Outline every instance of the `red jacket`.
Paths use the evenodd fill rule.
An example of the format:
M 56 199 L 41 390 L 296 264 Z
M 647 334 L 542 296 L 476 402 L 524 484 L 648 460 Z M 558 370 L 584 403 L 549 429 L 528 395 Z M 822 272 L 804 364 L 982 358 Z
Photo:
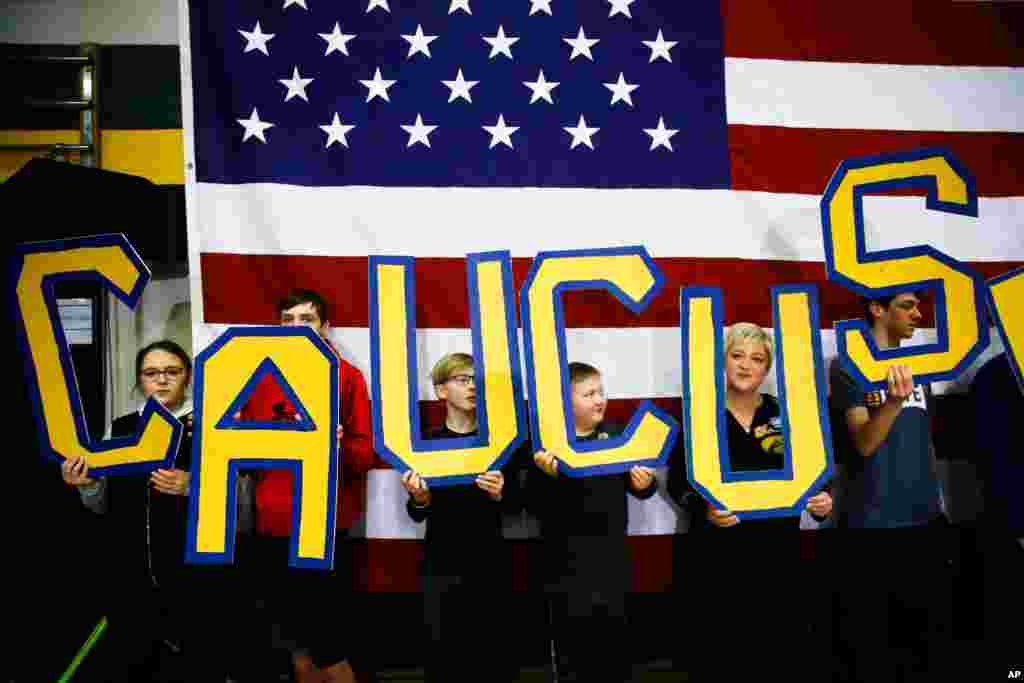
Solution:
M 366 488 L 366 475 L 375 463 L 371 438 L 372 430 L 371 411 L 367 385 L 360 371 L 339 356 L 340 420 L 343 430 L 340 448 L 341 468 L 339 474 L 337 506 L 337 531 L 349 529 L 365 510 Z M 288 537 L 291 533 L 293 476 L 290 470 L 275 469 L 264 471 L 256 481 L 256 529 L 259 534 Z M 251 398 L 242 411 L 242 420 L 269 421 L 282 418 L 282 414 L 292 417 L 296 412 L 269 373 L 258 384 Z

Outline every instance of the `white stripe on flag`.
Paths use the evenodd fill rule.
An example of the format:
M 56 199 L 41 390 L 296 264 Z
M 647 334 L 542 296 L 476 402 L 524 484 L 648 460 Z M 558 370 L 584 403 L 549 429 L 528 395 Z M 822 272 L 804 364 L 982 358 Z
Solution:
M 566 331 L 566 344 L 570 360 L 583 360 L 601 369 L 610 399 L 677 398 L 681 396 L 681 380 L 680 334 L 677 327 L 656 328 L 573 328 Z M 419 377 L 418 395 L 420 400 L 436 400 L 429 374 L 433 363 L 448 352 L 472 350 L 470 329 L 417 329 L 417 357 Z M 367 382 L 371 382 L 368 328 L 332 328 L 332 340 L 343 357 L 361 370 Z M 978 367 L 1003 349 L 999 336 L 994 334 L 991 345 L 956 382 L 933 383 L 933 390 L 938 394 L 953 391 L 965 391 Z M 834 329 L 823 329 L 822 334 L 823 357 L 827 365 L 836 353 Z M 229 326 L 205 324 L 201 328 L 203 349 Z M 935 329 L 917 330 L 913 343 L 920 344 L 935 340 Z M 775 371 L 768 373 L 764 388 L 768 393 L 777 394 Z
M 730 124 L 872 130 L 959 131 L 1024 132 L 1024 69 L 1007 67 L 987 67 L 871 64 L 726 58 L 726 80 L 727 118 Z
M 191 231 L 200 239 L 199 251 L 209 253 L 352 256 L 401 255 L 424 257 L 463 256 L 467 253 L 506 249 L 517 257 L 533 257 L 540 251 L 643 244 L 653 257 L 711 257 L 806 261 L 824 261 L 819 196 L 723 190 L 648 190 L 409 188 L 334 187 L 316 188 L 267 184 L 231 185 L 200 184 L 198 188 L 198 230 Z M 869 250 L 928 244 L 962 261 L 1024 260 L 1024 243 L 1017 230 L 1024 216 L 1024 198 L 980 198 L 978 218 L 927 210 L 922 197 L 866 197 L 865 203 L 866 232 Z

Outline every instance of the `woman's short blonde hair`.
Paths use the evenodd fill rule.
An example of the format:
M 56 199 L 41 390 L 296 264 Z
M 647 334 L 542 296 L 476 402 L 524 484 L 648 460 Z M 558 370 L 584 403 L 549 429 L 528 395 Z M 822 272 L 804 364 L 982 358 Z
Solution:
M 739 322 L 732 325 L 727 331 L 725 343 L 725 352 L 727 355 L 735 344 L 742 341 L 751 341 L 760 343 L 764 346 L 767 357 L 767 363 L 766 370 L 771 370 L 773 359 L 773 344 L 772 339 L 763 328 L 755 324 L 746 322 Z

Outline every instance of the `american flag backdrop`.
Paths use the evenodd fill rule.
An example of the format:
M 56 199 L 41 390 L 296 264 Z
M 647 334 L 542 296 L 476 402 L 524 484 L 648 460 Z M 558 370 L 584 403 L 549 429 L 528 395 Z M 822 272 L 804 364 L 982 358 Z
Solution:
M 275 300 L 292 285 L 319 289 L 332 301 L 333 340 L 369 378 L 367 255 L 415 255 L 419 366 L 426 369 L 444 352 L 471 349 L 464 254 L 499 249 L 511 250 L 517 288 L 537 251 L 643 244 L 664 272 L 668 286 L 636 317 L 603 292 L 576 292 L 565 297 L 569 356 L 603 367 L 612 400 L 609 416 L 624 419 L 645 398 L 680 416 L 678 287 L 689 285 L 722 286 L 727 320 L 771 324 L 770 285 L 817 282 L 827 357 L 834 348 L 831 325 L 859 313 L 854 295 L 826 282 L 818 201 L 832 173 L 842 159 L 926 147 L 947 147 L 975 174 L 979 197 L 979 218 L 928 212 L 920 195 L 874 196 L 864 200 L 869 249 L 929 244 L 993 277 L 1024 262 L 1022 161 L 1024 157 L 1024 8 L 1013 3 L 942 2 L 784 3 L 688 0 L 283 0 L 222 3 L 183 1 L 183 92 L 195 349 L 201 349 L 231 324 L 273 323 Z M 383 469 L 371 476 L 366 536 L 377 539 L 414 538 L 423 532 L 401 517 L 395 473 Z M 658 499 L 632 507 L 631 533 L 652 538 L 677 530 L 675 510 Z M 440 414 L 425 376 L 419 390 L 429 421 Z

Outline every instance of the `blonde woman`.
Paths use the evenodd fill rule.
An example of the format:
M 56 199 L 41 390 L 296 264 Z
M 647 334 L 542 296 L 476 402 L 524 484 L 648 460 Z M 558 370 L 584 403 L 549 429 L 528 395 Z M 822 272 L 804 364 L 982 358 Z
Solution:
M 692 538 L 689 543 L 690 559 L 684 571 L 676 571 L 678 590 L 689 591 L 684 598 L 706 619 L 695 635 L 701 646 L 692 649 L 692 666 L 707 675 L 721 674 L 721 662 L 703 658 L 703 654 L 717 651 L 718 640 L 727 633 L 731 648 L 743 653 L 742 659 L 729 665 L 743 667 L 748 663 L 763 676 L 774 672 L 772 662 L 782 663 L 787 639 L 805 633 L 820 618 L 808 613 L 809 584 L 825 573 L 821 563 L 801 566 L 800 517 L 796 516 L 740 520 L 732 511 L 719 509 L 699 496 L 687 483 L 685 457 L 674 457 L 670 469 L 669 494 L 690 512 Z M 759 325 L 741 322 L 730 327 L 726 334 L 724 363 L 726 379 L 725 416 L 731 471 L 740 472 L 781 470 L 785 463 L 785 447 L 778 399 L 760 391 L 773 362 L 773 341 Z M 806 508 L 817 520 L 825 520 L 832 512 L 832 496 L 826 490 L 809 497 Z M 706 591 L 692 591 L 696 580 Z

